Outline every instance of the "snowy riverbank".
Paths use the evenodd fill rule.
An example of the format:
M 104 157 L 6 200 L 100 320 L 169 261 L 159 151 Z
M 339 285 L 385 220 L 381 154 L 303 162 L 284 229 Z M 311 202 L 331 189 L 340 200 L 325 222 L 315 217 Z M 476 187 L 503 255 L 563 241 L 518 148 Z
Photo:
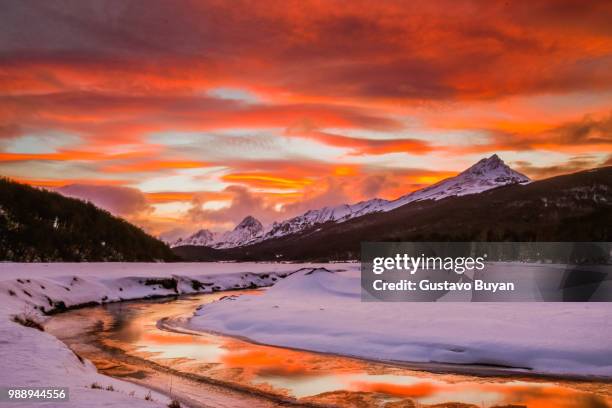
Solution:
M 262 343 L 378 359 L 414 362 L 436 362 L 466 364 L 482 364 L 529 368 L 533 372 L 552 374 L 568 374 L 612 377 L 612 309 L 608 303 L 361 303 L 360 298 L 360 278 L 358 268 L 350 268 L 346 273 L 333 273 L 321 271 L 313 273 L 299 272 L 280 282 L 261 296 L 229 298 L 202 307 L 188 323 L 190 329 L 215 331 L 232 335 L 243 336 Z
M 0 375 L 0 386 L 43 387 L 69 387 L 70 403 L 60 403 L 68 407 L 129 407 L 138 408 L 167 406 L 169 400 L 164 396 L 135 385 L 98 374 L 91 363 L 82 361 L 61 342 L 49 334 L 14 322 L 15 317 L 24 321 L 44 323 L 44 312 L 58 312 L 74 306 L 141 298 L 244 288 L 269 286 L 298 269 L 302 265 L 282 264 L 157 264 L 136 263 L 78 264 L 26 264 L 0 263 L 0 360 L 2 364 Z M 16 407 L 30 407 L 32 403 L 10 404 Z M 91 389 L 94 383 L 104 389 Z M 151 395 L 153 400 L 145 400 L 146 395 Z

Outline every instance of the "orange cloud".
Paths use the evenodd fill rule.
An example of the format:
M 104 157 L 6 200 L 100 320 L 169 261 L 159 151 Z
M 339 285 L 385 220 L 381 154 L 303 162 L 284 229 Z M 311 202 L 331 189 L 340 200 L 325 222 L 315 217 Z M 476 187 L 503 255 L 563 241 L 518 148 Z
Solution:
M 117 153 L 96 152 L 83 150 L 62 150 L 52 153 L 12 153 L 0 152 L 0 162 L 38 161 L 84 161 L 97 162 L 115 160 L 122 160 L 142 157 L 150 154 L 145 151 L 141 151 Z
M 115 173 L 143 172 L 152 171 L 156 171 L 174 169 L 184 169 L 210 167 L 209 163 L 197 161 L 176 161 L 154 160 L 147 161 L 141 161 L 125 164 L 119 164 L 107 166 L 101 169 L 106 172 Z
M 302 188 L 313 183 L 313 179 L 301 178 L 294 178 L 282 177 L 272 174 L 250 173 L 234 173 L 225 175 L 222 178 L 224 181 L 238 183 L 247 185 L 251 187 L 262 188 L 285 189 L 293 190 Z
M 45 160 L 56 161 L 84 160 L 85 161 L 100 160 L 104 157 L 101 154 L 92 152 L 71 151 L 69 152 L 33 154 L 21 153 L 0 153 L 0 162 L 19 161 Z
M 162 203 L 182 201 L 192 201 L 197 193 L 173 192 L 157 192 L 155 193 L 145 193 L 147 200 L 152 203 Z
M 60 187 L 72 184 L 86 184 L 99 185 L 118 186 L 126 184 L 128 182 L 125 180 L 109 179 L 97 179 L 93 180 L 89 179 L 44 179 L 28 178 L 26 177 L 22 178 L 18 177 L 12 179 L 18 182 L 31 185 L 37 187 Z

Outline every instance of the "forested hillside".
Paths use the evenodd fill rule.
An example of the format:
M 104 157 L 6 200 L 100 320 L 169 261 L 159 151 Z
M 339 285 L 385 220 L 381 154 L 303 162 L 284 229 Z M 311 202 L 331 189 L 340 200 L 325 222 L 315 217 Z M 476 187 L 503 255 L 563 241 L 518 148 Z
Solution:
M 34 262 L 55 261 L 77 262 L 84 261 L 169 261 L 178 259 L 164 243 L 149 235 L 139 228 L 91 204 L 76 199 L 68 198 L 56 193 L 17 183 L 0 177 L 0 261 Z

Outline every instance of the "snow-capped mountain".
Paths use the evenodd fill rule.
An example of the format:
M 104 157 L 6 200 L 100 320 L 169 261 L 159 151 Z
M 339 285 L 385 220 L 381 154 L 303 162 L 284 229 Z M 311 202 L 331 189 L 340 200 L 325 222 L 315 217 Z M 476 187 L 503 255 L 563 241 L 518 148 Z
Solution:
M 524 184 L 531 181 L 528 177 L 512 169 L 504 163 L 504 161 L 495 154 L 487 158 L 483 158 L 469 168 L 458 175 L 441 181 L 433 185 L 406 195 L 388 203 L 385 207 L 385 212 L 394 209 L 411 202 L 429 199 L 437 200 L 452 196 L 460 196 L 479 193 L 497 187 L 513 184 Z
M 297 232 L 314 225 L 324 223 L 330 221 L 341 222 L 373 212 L 384 211 L 385 207 L 390 202 L 379 198 L 375 198 L 370 200 L 364 201 L 354 204 L 347 204 L 331 207 L 325 207 L 315 210 L 310 210 L 303 214 L 281 222 L 275 222 L 263 238 L 264 239 L 286 235 Z
M 171 246 L 194 245 L 209 246 L 215 248 L 231 248 L 262 241 L 295 233 L 319 224 L 330 222 L 339 223 L 374 212 L 387 212 L 412 202 L 424 200 L 438 200 L 448 197 L 475 194 L 498 187 L 513 184 L 523 184 L 531 181 L 528 177 L 510 168 L 495 154 L 487 158 L 482 159 L 468 169 L 453 177 L 441 181 L 428 187 L 413 192 L 394 200 L 386 200 L 377 198 L 353 204 L 345 204 L 308 211 L 303 214 L 280 222 L 275 222 L 264 234 L 264 229 L 260 222 L 250 216 L 245 218 L 233 231 L 229 231 L 217 236 L 206 230 L 202 230 L 187 238 L 176 242 Z M 208 237 L 212 235 L 212 242 Z
M 223 233 L 216 242 L 212 246 L 215 248 L 228 248 L 242 246 L 252 242 L 263 235 L 264 227 L 258 220 L 251 216 L 246 216 L 234 229 L 234 230 Z
M 228 248 L 242 246 L 252 242 L 263 235 L 263 226 L 258 220 L 251 216 L 247 216 L 232 230 L 221 234 L 212 232 L 206 229 L 202 229 L 187 238 L 180 238 L 170 245 L 173 247 L 182 246 L 206 246 L 216 248 Z
M 216 234 L 206 229 L 201 229 L 192 235 L 188 237 L 184 238 L 180 238 L 171 244 L 172 247 L 188 245 L 201 246 L 210 246 L 214 243 L 216 238 Z
M 528 177 L 510 168 L 495 154 L 488 158 L 484 158 L 458 175 L 441 181 L 431 186 L 413 192 L 391 201 L 376 198 L 350 205 L 345 204 L 333 207 L 326 207 L 316 210 L 311 210 L 303 214 L 281 222 L 274 223 L 271 228 L 260 240 L 283 236 L 297 232 L 315 225 L 330 221 L 343 222 L 369 213 L 389 211 L 415 201 L 431 199 L 436 200 L 452 196 L 459 196 L 478 193 L 497 187 L 511 184 L 526 183 L 530 181 Z

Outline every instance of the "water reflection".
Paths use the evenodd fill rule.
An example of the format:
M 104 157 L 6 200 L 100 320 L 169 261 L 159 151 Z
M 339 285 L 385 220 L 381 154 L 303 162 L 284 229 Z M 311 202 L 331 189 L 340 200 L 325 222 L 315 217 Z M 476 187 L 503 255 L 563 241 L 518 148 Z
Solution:
M 548 407 L 572 408 L 577 407 L 600 408 L 611 406 L 612 385 L 604 382 L 546 381 L 526 378 L 490 377 L 450 374 L 436 374 L 348 358 L 253 344 L 238 339 L 206 333 L 199 335 L 168 332 L 157 328 L 160 318 L 190 316 L 198 305 L 218 299 L 222 294 L 209 294 L 162 302 L 136 302 L 96 308 L 96 313 L 89 313 L 80 317 L 91 320 L 93 316 L 105 324 L 98 335 L 106 345 L 180 371 L 271 393 L 295 398 L 304 401 L 351 407 L 361 406 L 408 407 L 416 403 L 429 405 L 459 402 L 477 407 L 503 406 L 511 404 L 533 408 Z M 245 291 L 243 295 L 251 295 L 254 291 Z

